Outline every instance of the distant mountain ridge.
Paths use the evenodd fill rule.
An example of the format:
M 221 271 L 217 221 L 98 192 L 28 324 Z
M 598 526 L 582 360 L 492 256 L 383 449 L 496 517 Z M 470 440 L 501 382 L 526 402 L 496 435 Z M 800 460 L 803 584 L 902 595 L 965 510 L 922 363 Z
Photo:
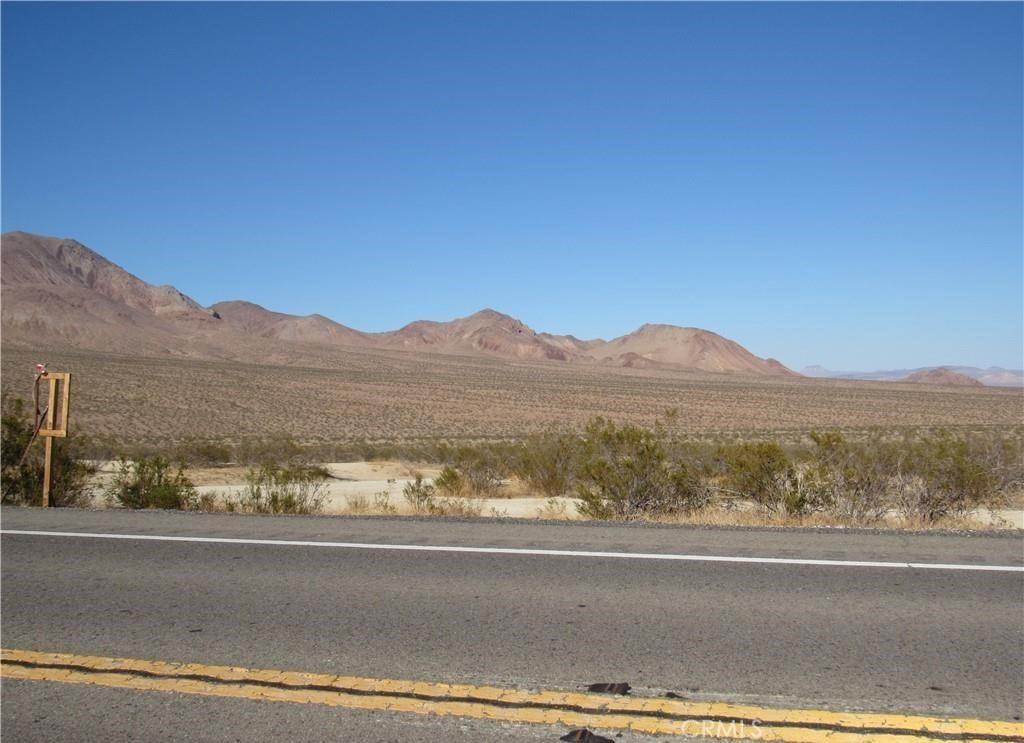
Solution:
M 494 355 L 509 359 L 571 361 L 583 358 L 569 351 L 534 331 L 519 320 L 488 308 L 468 316 L 447 322 L 415 321 L 396 331 L 377 334 L 380 345 L 384 348 L 454 354 L 478 354 Z
M 773 375 L 792 375 L 793 373 L 776 360 L 756 357 L 737 343 L 712 332 L 696 328 L 657 324 L 646 324 L 634 332 L 590 349 L 590 353 L 607 362 L 630 366 L 642 365 L 646 362 L 664 366 L 678 366 L 716 372 L 733 371 Z
M 139 279 L 77 241 L 43 237 L 21 232 L 0 235 L 0 283 L 2 287 L 2 325 L 5 342 L 24 340 L 30 342 L 40 339 L 72 347 L 131 352 L 187 354 L 191 345 L 193 354 L 210 355 L 213 350 L 197 337 L 213 330 L 219 324 L 215 314 L 171 286 L 153 286 Z
M 321 343 L 337 343 L 345 345 L 360 345 L 367 341 L 369 335 L 338 323 L 322 315 L 296 316 L 271 311 L 249 301 L 236 300 L 216 303 L 209 308 L 225 325 L 233 327 L 243 333 L 265 338 L 289 341 Z
M 589 340 L 537 332 L 520 321 L 489 308 L 448 322 L 420 320 L 388 333 L 365 333 L 320 315 L 298 316 L 275 312 L 243 300 L 220 302 L 207 309 L 173 287 L 148 284 L 77 241 L 11 231 L 0 236 L 3 336 L 5 344 L 66 346 L 72 348 L 132 353 L 181 355 L 202 358 L 269 358 L 283 364 L 297 344 L 487 357 L 510 361 L 536 361 L 777 376 L 798 376 L 774 359 L 758 357 L 734 341 L 707 330 L 655 324 L 644 325 L 632 333 L 610 340 Z
M 948 386 L 954 386 L 979 387 L 984 386 L 981 382 L 971 377 L 950 370 L 946 368 L 936 368 L 916 372 L 899 381 L 906 383 L 927 384 L 932 384 Z
M 817 365 L 803 368 L 800 373 L 804 376 L 815 378 L 827 378 L 872 381 L 902 381 L 916 374 L 938 370 L 944 370 L 976 380 L 985 386 L 1024 387 L 1024 370 L 1015 370 L 998 367 L 983 368 L 966 366 L 948 365 L 907 369 L 886 370 L 870 372 L 833 371 Z

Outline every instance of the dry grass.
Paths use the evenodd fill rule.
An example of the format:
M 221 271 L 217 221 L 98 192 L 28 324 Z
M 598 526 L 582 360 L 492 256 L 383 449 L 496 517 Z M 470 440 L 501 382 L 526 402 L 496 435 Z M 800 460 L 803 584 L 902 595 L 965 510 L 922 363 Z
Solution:
M 785 436 L 814 429 L 866 430 L 945 426 L 962 430 L 1002 428 L 1021 424 L 1024 395 L 1021 390 L 992 388 L 948 388 L 889 383 L 751 377 L 593 367 L 567 367 L 552 363 L 511 364 L 465 357 L 441 357 L 388 352 L 329 352 L 298 367 L 77 352 L 8 349 L 2 354 L 2 389 L 26 397 L 30 394 L 32 364 L 44 359 L 52 368 L 74 372 L 72 420 L 76 429 L 122 442 L 167 442 L 191 436 L 230 440 L 282 432 L 302 442 L 412 442 L 437 438 L 481 440 L 519 437 L 550 423 L 580 426 L 595 414 L 648 426 L 671 408 L 681 413 L 673 425 L 677 433 L 715 436 Z
M 782 513 L 771 513 L 757 509 L 741 510 L 713 507 L 695 513 L 669 516 L 654 516 L 650 520 L 663 523 L 715 526 L 842 528 L 854 527 L 917 530 L 972 530 L 1000 528 L 998 524 L 969 516 L 944 518 L 933 521 L 902 518 L 894 514 L 874 522 L 863 524 L 856 524 L 835 514 L 825 513 L 815 513 L 804 515 L 797 515 Z

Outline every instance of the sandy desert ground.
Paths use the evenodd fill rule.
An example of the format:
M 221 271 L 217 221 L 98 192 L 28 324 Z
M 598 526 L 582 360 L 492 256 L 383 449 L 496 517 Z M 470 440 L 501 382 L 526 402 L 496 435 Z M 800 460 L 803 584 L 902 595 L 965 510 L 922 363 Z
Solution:
M 124 443 L 167 442 L 187 437 L 207 437 L 233 441 L 283 432 L 301 442 L 407 442 L 442 437 L 451 440 L 515 438 L 552 423 L 579 426 L 595 414 L 649 426 L 668 409 L 679 410 L 674 433 L 694 435 L 782 435 L 828 429 L 855 431 L 947 426 L 961 430 L 1019 427 L 1024 421 L 1024 389 L 980 387 L 976 388 L 611 368 L 562 366 L 551 363 L 510 363 L 477 358 L 396 352 L 334 351 L 296 367 L 65 351 L 60 353 L 5 348 L 1 359 L 3 391 L 30 397 L 34 363 L 45 359 L 52 369 L 73 372 L 72 423 L 74 430 Z

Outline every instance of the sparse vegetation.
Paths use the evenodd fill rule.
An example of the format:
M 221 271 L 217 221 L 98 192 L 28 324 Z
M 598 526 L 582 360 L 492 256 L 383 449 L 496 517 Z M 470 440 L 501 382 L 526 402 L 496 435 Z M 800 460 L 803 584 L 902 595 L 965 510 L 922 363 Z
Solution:
M 813 433 L 809 434 L 814 446 L 810 453 L 811 462 L 803 468 L 806 488 L 813 494 L 809 499 L 821 510 L 829 510 L 845 522 L 856 524 L 872 524 L 880 522 L 890 509 L 889 492 L 892 488 L 893 471 L 891 458 L 878 450 L 877 443 L 852 444 L 837 432 Z
M 968 440 L 955 437 L 946 430 L 937 435 L 913 442 L 894 477 L 898 484 L 897 508 L 904 516 L 915 516 L 926 522 L 931 522 L 947 517 L 961 517 L 977 507 L 998 504 L 1003 495 L 997 487 L 998 477 L 986 465 L 984 454 Z
M 194 485 L 184 473 L 184 465 L 173 464 L 164 456 L 129 458 L 123 457 L 119 459 L 117 469 L 104 494 L 109 504 L 132 509 L 169 509 L 188 510 L 196 508 L 199 501 Z
M 33 441 L 34 430 L 27 404 L 20 398 L 3 394 L 0 403 L 2 411 L 2 441 L 0 445 L 0 460 L 2 464 L 0 487 L 3 503 L 36 506 L 41 505 L 44 462 L 44 442 L 38 438 Z M 88 488 L 88 479 L 95 469 L 81 461 L 82 438 L 74 434 L 67 437 L 54 439 L 53 447 L 50 503 L 54 506 L 86 506 L 92 501 Z
M 459 472 L 459 471 L 450 465 L 445 465 L 438 477 L 434 478 L 433 485 L 437 490 L 444 493 L 449 496 L 457 496 L 461 494 L 467 485 L 465 478 Z
M 240 497 L 232 501 L 231 510 L 258 513 L 291 514 L 310 514 L 322 511 L 326 494 L 326 484 L 327 472 L 323 468 L 298 465 L 284 466 L 274 463 L 266 463 L 250 469 L 246 477 L 246 489 Z
M 468 490 L 471 494 L 484 497 L 493 495 L 501 485 L 506 472 L 507 458 L 493 446 L 461 446 L 454 453 L 454 471 L 461 483 L 460 490 Z M 448 472 L 453 469 L 448 467 Z
M 421 473 L 415 473 L 413 481 L 408 482 L 403 489 L 403 495 L 406 501 L 409 505 L 414 513 L 423 514 L 431 513 L 435 498 L 435 487 L 430 482 L 425 482 Z
M 574 483 L 578 511 L 586 517 L 603 519 L 672 518 L 710 523 L 737 521 L 748 523 L 873 525 L 897 522 L 914 525 L 966 523 L 973 510 L 1002 506 L 1024 484 L 1024 430 L 959 434 L 942 430 L 895 435 L 875 431 L 852 439 L 838 431 L 814 432 L 784 444 L 774 440 L 696 439 L 670 436 L 664 424 L 648 428 L 596 418 L 580 432 L 544 432 L 514 446 L 485 444 L 480 447 L 487 457 L 507 456 L 513 459 L 509 466 L 529 493 L 555 492 L 537 514 L 549 518 L 565 517 L 565 501 L 558 498 L 568 483 Z M 441 492 L 454 496 L 469 491 L 460 472 L 448 464 L 431 484 L 420 475 L 403 490 L 412 512 L 428 514 L 449 513 L 466 499 L 438 497 Z M 457 452 L 464 457 L 469 447 L 463 445 Z
M 310 505 L 295 504 L 279 481 L 258 477 L 264 467 L 283 474 L 320 462 L 384 459 L 444 467 L 435 479 L 414 480 L 410 508 L 424 514 L 475 506 L 467 497 L 537 495 L 551 499 L 572 496 L 585 516 L 602 518 L 731 519 L 773 523 L 920 524 L 953 523 L 977 509 L 1024 503 L 1024 427 L 1020 426 L 1020 389 L 954 388 L 620 370 L 527 363 L 512 365 L 454 357 L 381 356 L 360 351 L 324 357 L 320 366 L 293 368 L 68 352 L 64 358 L 77 375 L 73 427 L 94 435 L 55 442 L 58 466 L 71 479 L 54 478 L 54 503 L 69 505 L 88 503 L 84 459 L 152 460 L 161 456 L 193 466 L 251 465 L 257 476 L 242 496 L 187 501 L 185 506 L 273 512 L 323 508 L 326 483 L 320 479 Z M 10 404 L 4 397 L 3 500 L 9 503 L 36 503 L 41 485 L 41 442 L 36 442 L 23 472 L 16 466 L 26 424 L 7 421 Z M 2 357 L 5 390 L 35 358 L 14 348 Z M 395 512 L 386 495 L 371 502 L 350 501 L 350 511 Z M 127 378 L 146 378 L 145 406 L 120 387 Z M 202 389 L 202 409 L 181 404 Z M 564 500 L 550 500 L 544 512 L 556 516 Z M 176 471 L 169 465 L 163 477 L 173 479 Z M 683 412 L 666 417 L 668 406 Z
M 840 430 L 849 437 L 875 431 L 936 430 L 944 426 L 959 432 L 1005 430 L 1020 424 L 1022 390 L 989 388 L 948 388 L 912 385 L 682 373 L 536 363 L 507 364 L 463 357 L 386 354 L 349 349 L 342 353 L 327 352 L 300 367 L 121 356 L 94 352 L 61 350 L 61 363 L 75 372 L 73 425 L 90 433 L 91 458 L 106 459 L 131 447 L 152 447 L 146 454 L 176 455 L 175 447 L 193 437 L 230 449 L 232 462 L 256 465 L 265 460 L 289 463 L 290 442 L 261 432 L 278 432 L 300 448 L 304 462 L 379 458 L 457 464 L 437 446 L 443 440 L 451 446 L 520 441 L 551 424 L 578 431 L 595 415 L 650 428 L 668 407 L 682 411 L 675 423 L 665 422 L 671 437 L 793 441 L 812 431 Z M 25 394 L 24 372 L 38 360 L 36 351 L 5 347 L 1 361 L 3 390 Z M 145 380 L 131 395 L 124 393 L 127 379 Z
M 387 490 L 375 492 L 373 499 L 373 507 L 375 511 L 384 515 L 390 515 L 394 514 L 398 511 L 390 502 L 390 494 Z
M 537 516 L 541 519 L 562 519 L 566 518 L 568 511 L 566 503 L 555 496 L 548 499 L 542 507 L 537 510 Z
M 480 516 L 483 511 L 483 502 L 480 498 L 464 497 L 438 497 L 437 479 L 432 483 L 426 482 L 421 473 L 415 473 L 414 478 L 403 487 L 403 496 L 414 514 L 440 516 L 469 517 Z M 453 481 L 451 468 L 447 468 L 441 472 L 450 487 Z
M 365 494 L 350 494 L 345 497 L 346 505 L 346 511 L 351 514 L 363 514 L 371 511 L 370 499 Z
M 765 441 L 721 447 L 720 455 L 725 465 L 724 483 L 737 495 L 752 501 L 769 512 L 781 511 L 792 514 L 805 512 L 807 505 L 806 500 L 801 491 L 795 469 L 781 446 L 777 442 Z
M 554 428 L 549 428 L 541 432 L 528 436 L 518 448 L 512 467 L 515 474 L 537 492 L 552 497 L 561 496 L 573 490 L 576 483 L 575 477 L 580 453 L 580 441 L 578 436 L 568 431 Z
M 307 452 L 288 433 L 280 432 L 269 436 L 256 438 L 247 437 L 241 440 L 234 448 L 234 460 L 240 464 L 255 465 L 259 468 L 266 467 L 275 468 L 281 463 L 288 465 L 304 463 L 311 461 L 306 457 Z
M 669 461 L 664 443 L 665 433 L 659 425 L 652 431 L 630 424 L 619 426 L 603 418 L 596 418 L 587 425 L 582 439 L 576 472 L 578 507 L 582 514 L 598 519 L 619 518 L 626 519 L 693 511 L 702 508 L 709 500 L 705 486 L 682 464 Z
M 222 440 L 215 439 L 207 440 L 192 436 L 180 442 L 173 450 L 173 456 L 176 461 L 185 462 L 195 466 L 210 466 L 227 464 L 235 461 L 232 447 Z

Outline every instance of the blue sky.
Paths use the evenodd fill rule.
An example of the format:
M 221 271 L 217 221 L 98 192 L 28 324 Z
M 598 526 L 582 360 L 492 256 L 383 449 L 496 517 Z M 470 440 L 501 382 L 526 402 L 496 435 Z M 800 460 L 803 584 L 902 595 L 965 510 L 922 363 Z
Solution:
M 514 315 L 538 330 L 610 339 L 649 321 L 705 327 L 797 369 L 809 364 L 861 370 L 951 364 L 1023 366 L 1022 119 L 1024 5 L 1018 3 L 290 4 L 260 3 L 4 4 L 2 11 L 2 227 L 79 239 L 148 282 L 173 284 L 204 304 L 241 297 L 290 314 L 321 313 L 360 330 L 390 330 L 415 319 L 451 319 L 488 306 Z

